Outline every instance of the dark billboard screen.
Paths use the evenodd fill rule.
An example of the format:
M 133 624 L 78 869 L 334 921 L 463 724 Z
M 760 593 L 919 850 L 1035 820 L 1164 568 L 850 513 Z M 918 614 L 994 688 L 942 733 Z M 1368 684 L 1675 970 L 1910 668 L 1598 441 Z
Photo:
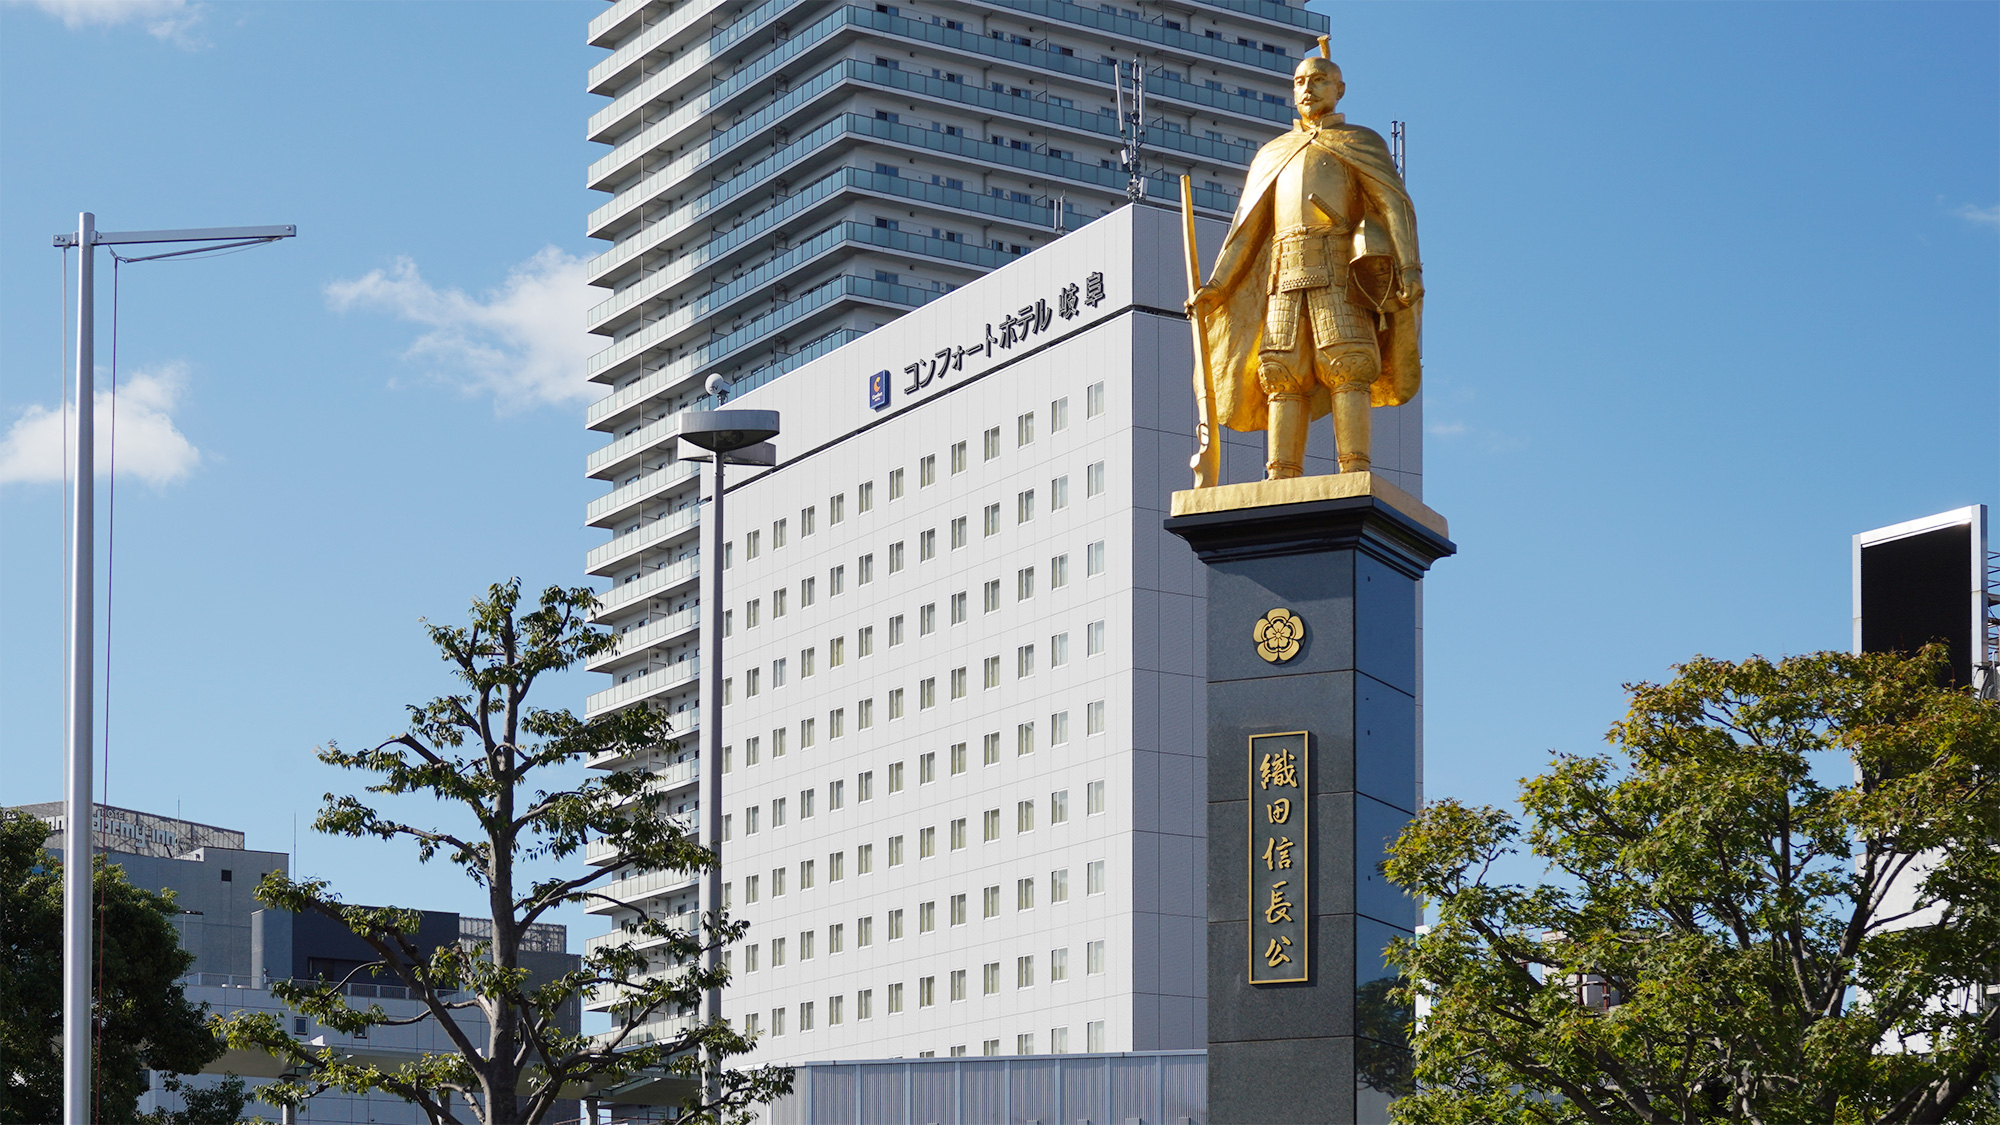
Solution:
M 1973 593 L 1981 585 L 1972 543 L 1973 525 L 1960 523 L 1863 546 L 1860 550 L 1860 647 L 1863 652 L 1912 652 L 1933 640 L 1949 645 L 1951 682 L 1962 685 L 1972 683 L 1973 645 L 1981 633 Z

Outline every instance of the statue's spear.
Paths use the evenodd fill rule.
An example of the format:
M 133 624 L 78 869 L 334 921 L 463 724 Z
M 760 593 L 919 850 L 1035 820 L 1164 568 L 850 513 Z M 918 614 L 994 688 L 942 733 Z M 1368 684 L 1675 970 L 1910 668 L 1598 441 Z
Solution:
M 1200 288 L 1199 263 L 1196 243 L 1190 175 L 1182 175 L 1180 179 L 1190 317 L 1195 357 L 1194 376 L 1197 407 L 1197 450 L 1190 460 L 1190 468 L 1194 473 L 1194 488 L 1213 487 L 1219 483 L 1220 446 L 1214 433 L 1216 411 L 1207 344 L 1200 310 L 1193 302 Z

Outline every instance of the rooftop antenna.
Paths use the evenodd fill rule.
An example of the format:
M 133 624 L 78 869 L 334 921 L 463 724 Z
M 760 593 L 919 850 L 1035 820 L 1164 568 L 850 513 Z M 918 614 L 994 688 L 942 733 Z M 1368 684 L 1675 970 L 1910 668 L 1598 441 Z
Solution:
M 1400 178 L 1407 180 L 1406 163 L 1406 123 L 1399 120 L 1391 120 L 1391 151 L 1396 170 Z
M 1065 191 L 1059 196 L 1051 197 L 1052 215 L 1051 219 L 1053 231 L 1059 235 L 1065 233 L 1065 212 L 1067 208 L 1067 195 Z
M 1129 202 L 1140 202 L 1144 194 L 1143 153 L 1145 141 L 1143 71 L 1143 60 L 1136 54 L 1131 64 L 1132 90 L 1128 99 L 1125 87 L 1125 74 L 1122 66 L 1113 63 L 1121 142 L 1121 165 L 1129 176 L 1126 194 Z

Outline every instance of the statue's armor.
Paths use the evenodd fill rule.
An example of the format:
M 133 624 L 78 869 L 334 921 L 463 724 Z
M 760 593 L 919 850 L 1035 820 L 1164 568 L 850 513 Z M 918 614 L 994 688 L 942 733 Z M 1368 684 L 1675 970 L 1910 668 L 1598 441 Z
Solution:
M 1353 231 L 1366 210 L 1360 187 L 1344 163 L 1317 145 L 1306 145 L 1278 172 L 1273 191 L 1275 237 L 1267 290 L 1267 317 L 1260 352 L 1280 356 L 1299 351 L 1365 351 L 1377 358 L 1373 315 L 1355 306 L 1348 296 L 1348 273 Z M 1302 319 L 1309 321 L 1311 341 L 1299 341 L 1296 333 Z M 1314 200 L 1333 210 L 1328 215 Z

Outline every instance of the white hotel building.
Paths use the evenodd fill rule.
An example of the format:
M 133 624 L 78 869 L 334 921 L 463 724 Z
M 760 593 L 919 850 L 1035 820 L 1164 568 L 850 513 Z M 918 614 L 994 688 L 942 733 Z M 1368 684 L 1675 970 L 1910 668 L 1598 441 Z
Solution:
M 585 514 L 612 534 L 585 566 L 609 583 L 597 620 L 627 639 L 591 667 L 612 677 L 585 710 L 651 705 L 674 715 L 681 740 L 641 759 L 594 763 L 655 772 L 677 814 L 699 819 L 699 631 L 704 479 L 676 446 L 678 412 L 709 405 L 699 384 L 712 371 L 737 380 L 735 404 L 782 412 L 778 468 L 731 476 L 730 535 L 725 877 L 735 912 L 753 922 L 724 1010 L 757 1023 L 768 1059 L 1200 1046 L 1203 1034 L 1200 574 L 1185 547 L 1158 531 L 1169 488 L 1183 485 L 1192 410 L 1177 216 L 1127 210 L 1110 61 L 1140 56 L 1147 96 L 1144 193 L 1171 205 L 1184 171 L 1208 220 L 1226 218 L 1254 146 L 1290 125 L 1289 75 L 1327 20 L 1277 0 L 839 4 L 817 0 L 615 0 L 590 25 L 590 41 L 609 50 L 588 81 L 607 101 L 588 133 L 610 147 L 587 181 L 612 197 L 589 217 L 588 232 L 613 244 L 590 264 L 590 281 L 612 291 L 589 320 L 610 342 L 588 373 L 609 388 L 586 424 L 612 437 L 585 469 L 613 486 Z M 694 914 L 698 888 L 673 872 L 621 879 L 607 918 Z M 1376 465 L 1416 477 L 1414 407 L 1378 416 Z M 890 370 L 890 404 L 870 409 L 867 376 Z M 1001 342 L 1023 309 L 1030 310 L 1026 341 Z M 1230 479 L 1254 476 L 1262 451 L 1247 451 Z

